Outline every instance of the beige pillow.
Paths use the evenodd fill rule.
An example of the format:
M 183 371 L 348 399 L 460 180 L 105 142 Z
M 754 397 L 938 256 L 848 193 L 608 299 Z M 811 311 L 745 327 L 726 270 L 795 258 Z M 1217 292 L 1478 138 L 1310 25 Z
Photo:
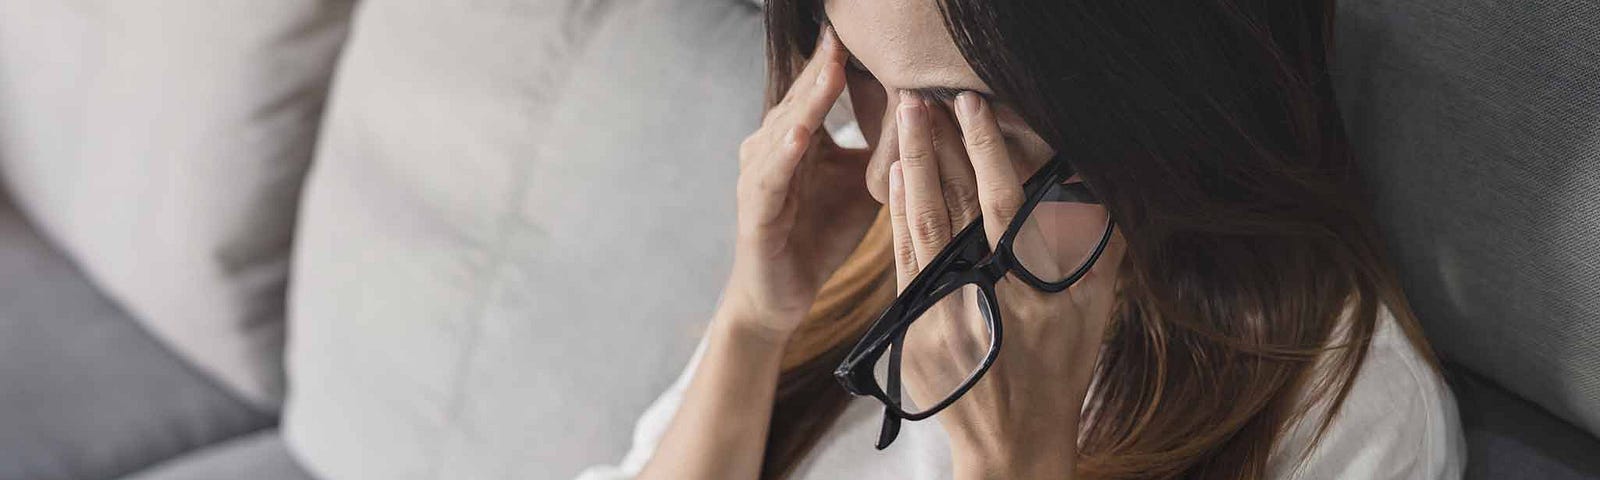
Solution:
M 351 2 L 332 0 L 78 0 L 13 0 L 0 3 L 0 106 L 0 168 L 19 205 L 109 294 L 173 349 L 249 401 L 269 408 L 282 400 L 281 356 L 287 259 L 298 192 L 312 150 L 326 88 L 345 33 Z
M 379 2 L 363 5 L 341 66 L 297 235 L 291 301 L 290 396 L 283 427 L 291 447 L 313 471 L 328 479 L 570 479 L 585 465 L 614 460 L 625 451 L 634 420 L 683 368 L 714 305 L 731 259 L 737 145 L 759 122 L 764 77 L 762 32 L 758 8 L 743 1 L 661 0 L 606 2 L 534 0 L 522 2 Z

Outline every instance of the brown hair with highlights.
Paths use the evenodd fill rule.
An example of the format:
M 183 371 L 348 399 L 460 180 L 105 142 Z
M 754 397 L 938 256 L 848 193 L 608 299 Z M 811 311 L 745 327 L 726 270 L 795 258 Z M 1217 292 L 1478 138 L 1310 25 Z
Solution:
M 1383 306 L 1387 305 L 1406 337 L 1429 359 L 1433 358 L 1389 264 L 1353 159 L 1327 73 L 1334 7 L 1333 0 L 1215 0 L 1188 2 L 1059 2 L 1004 0 L 935 0 L 957 45 L 979 76 L 1057 151 L 1067 152 L 1077 171 L 1104 201 L 1128 242 L 1120 304 L 1106 337 L 1079 434 L 1079 479 L 1143 478 L 1260 479 L 1267 475 L 1267 457 L 1290 426 L 1318 411 L 1337 412 L 1362 365 Z M 788 475 L 842 411 L 850 398 L 831 378 L 831 371 L 866 326 L 894 297 L 887 215 L 881 215 L 858 249 L 831 279 L 786 352 L 761 477 L 774 480 Z M 781 98 L 816 42 L 819 0 L 767 0 L 769 107 Z M 1318 418 L 1319 436 L 1334 416 Z

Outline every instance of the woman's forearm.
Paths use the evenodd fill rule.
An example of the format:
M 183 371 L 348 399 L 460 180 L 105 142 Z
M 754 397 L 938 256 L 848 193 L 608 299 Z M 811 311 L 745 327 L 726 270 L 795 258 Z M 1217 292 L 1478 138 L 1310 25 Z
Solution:
M 720 309 L 711 324 L 707 344 L 680 406 L 650 460 L 639 475 L 638 479 L 680 479 L 689 478 L 756 479 L 759 475 L 782 356 L 786 337 L 755 327 L 738 317 L 744 313 Z

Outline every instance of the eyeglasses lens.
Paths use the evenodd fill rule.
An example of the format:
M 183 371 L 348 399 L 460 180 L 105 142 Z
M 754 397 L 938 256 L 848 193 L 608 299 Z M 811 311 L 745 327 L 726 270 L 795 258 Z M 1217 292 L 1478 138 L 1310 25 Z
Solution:
M 981 304 L 985 299 L 979 287 L 970 284 L 951 291 L 918 316 L 908 327 L 902 340 L 890 349 L 900 349 L 887 352 L 879 358 L 873 375 L 880 388 L 891 395 L 891 401 L 908 414 L 919 414 L 955 393 L 965 381 L 976 373 L 990 349 L 992 336 Z M 897 354 L 900 374 L 897 386 L 891 377 Z
M 1012 248 L 1021 267 L 1041 280 L 1052 283 L 1063 281 L 1088 262 L 1101 241 L 1110 220 L 1108 211 L 1099 203 L 1087 203 L 1080 193 L 1087 192 L 1080 180 L 1074 178 L 1060 184 L 1052 185 L 1018 230 Z

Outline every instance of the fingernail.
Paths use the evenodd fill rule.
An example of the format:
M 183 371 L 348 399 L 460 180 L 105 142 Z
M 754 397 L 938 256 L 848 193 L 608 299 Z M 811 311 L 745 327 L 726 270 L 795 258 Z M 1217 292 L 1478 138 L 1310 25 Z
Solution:
M 836 37 L 836 33 L 832 27 L 833 26 L 825 26 L 823 29 L 821 41 L 823 45 L 832 45 Z
M 889 184 L 891 191 L 899 191 L 902 187 L 902 183 L 903 181 L 899 161 L 895 160 L 889 167 Z
M 800 130 L 799 126 L 791 129 L 786 133 L 784 139 L 784 143 L 787 145 L 797 144 Z
M 831 65 L 824 65 L 820 70 L 817 75 L 815 81 L 816 85 L 824 85 L 828 81 L 830 74 L 831 69 L 832 71 Z
M 899 90 L 900 104 L 902 106 L 915 106 L 920 105 L 920 96 L 908 90 Z
M 914 94 L 902 90 L 901 95 L 901 103 L 897 110 L 898 120 L 902 127 L 907 127 L 916 126 L 920 120 L 921 108 L 921 100 Z
M 956 103 L 958 114 L 964 117 L 969 117 L 975 113 L 979 106 L 979 99 L 976 93 L 969 91 L 963 91 L 958 94 Z

